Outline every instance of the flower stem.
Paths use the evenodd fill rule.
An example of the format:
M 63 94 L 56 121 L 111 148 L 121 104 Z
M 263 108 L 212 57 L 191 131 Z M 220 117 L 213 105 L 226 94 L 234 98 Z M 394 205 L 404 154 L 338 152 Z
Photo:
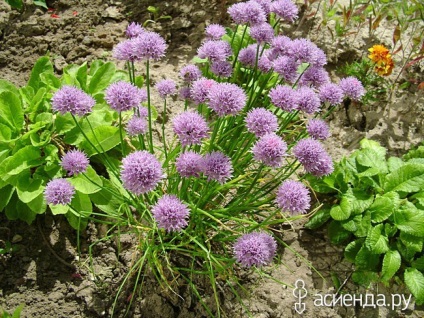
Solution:
M 147 59 L 146 64 L 146 83 L 147 93 L 148 101 L 147 99 L 148 107 L 148 113 L 149 133 L 149 149 L 152 154 L 154 153 L 153 146 L 153 140 L 152 121 L 151 101 L 150 96 L 150 83 L 149 64 L 149 59 Z

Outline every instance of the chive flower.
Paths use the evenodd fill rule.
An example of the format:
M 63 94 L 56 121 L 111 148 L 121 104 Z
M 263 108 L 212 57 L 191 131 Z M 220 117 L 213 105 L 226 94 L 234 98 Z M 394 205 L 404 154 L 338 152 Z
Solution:
M 238 238 L 233 247 L 234 253 L 236 260 L 240 264 L 245 267 L 249 267 L 254 266 L 259 267 L 270 264 L 275 255 L 277 247 L 275 239 L 270 235 L 266 233 L 262 232 L 252 232 L 244 235 Z
M 133 137 L 139 135 L 145 134 L 147 132 L 148 128 L 148 123 L 145 117 L 140 115 L 141 116 L 133 115 L 127 123 L 126 127 L 126 131 L 129 136 Z
M 134 38 L 140 36 L 143 32 L 147 32 L 146 31 L 139 23 L 135 22 L 132 22 L 127 26 L 125 34 L 127 37 L 128 38 Z
M 67 180 L 63 178 L 58 178 L 52 180 L 48 182 L 44 190 L 44 196 L 46 200 L 47 204 L 58 205 L 58 204 L 65 205 L 71 203 L 73 197 L 75 193 L 75 189 L 73 185 Z
M 246 126 L 249 132 L 254 133 L 258 138 L 266 134 L 274 132 L 278 129 L 278 121 L 276 116 L 270 111 L 264 108 L 254 108 L 247 113 L 245 120 Z
M 286 85 L 278 85 L 270 90 L 269 95 L 272 104 L 281 109 L 285 111 L 290 112 L 298 108 L 298 102 L 299 104 L 298 95 L 294 89 L 290 86 Z
M 339 86 L 342 90 L 344 92 L 345 96 L 351 98 L 352 100 L 359 101 L 365 94 L 365 90 L 362 84 L 356 77 L 350 76 L 349 77 L 341 79 Z
M 281 167 L 283 157 L 286 155 L 287 148 L 287 144 L 279 136 L 274 133 L 270 133 L 261 137 L 254 145 L 252 149 L 253 154 L 255 160 L 259 161 L 268 166 L 275 168 Z
M 183 147 L 186 146 L 196 144 L 201 144 L 203 138 L 207 138 L 209 129 L 207 122 L 198 112 L 194 111 L 186 111 L 176 116 L 173 120 L 173 129 L 175 133 L 178 137 Z
M 213 61 L 224 61 L 232 55 L 232 51 L 231 47 L 229 43 L 223 40 L 209 40 L 202 43 L 202 44 L 198 49 L 197 53 L 199 58 L 206 59 Z
M 214 86 L 218 83 L 212 79 L 202 78 L 193 82 L 191 86 L 190 92 L 190 96 L 196 105 L 204 103 L 208 100 L 209 92 L 212 88 Z
M 201 155 L 193 151 L 187 151 L 181 154 L 180 154 L 175 163 L 177 172 L 183 177 L 199 177 L 202 170 L 202 161 L 203 159 Z
M 187 65 L 182 68 L 181 69 L 179 73 L 180 77 L 184 80 L 184 82 L 190 83 L 199 79 L 202 78 L 202 72 L 196 65 L 190 64 L 188 65 Z
M 218 83 L 210 88 L 208 96 L 209 102 L 209 107 L 217 113 L 221 117 L 228 115 L 235 115 L 241 111 L 245 107 L 246 103 L 247 97 L 243 89 L 235 84 L 229 83 Z
M 70 150 L 63 156 L 60 165 L 61 165 L 63 169 L 67 171 L 69 176 L 70 176 L 86 172 L 87 169 L 89 164 L 89 161 L 85 153 L 79 150 Z
M 175 82 L 173 80 L 165 79 L 160 81 L 155 85 L 155 86 L 161 98 L 165 99 L 167 96 L 176 94 L 177 90 Z
M 270 24 L 268 23 L 260 23 L 262 24 L 257 24 L 252 26 L 250 29 L 250 36 L 259 43 L 270 43 L 274 36 L 274 30 Z
M 308 87 L 304 86 L 301 87 L 299 87 L 296 91 L 297 96 L 298 94 L 298 109 L 307 113 L 307 114 L 311 114 L 316 112 L 319 111 L 320 105 L 321 105 L 319 97 L 315 92 L 315 91 Z
M 344 97 L 344 93 L 342 89 L 337 84 L 331 83 L 327 83 L 319 87 L 319 97 L 322 103 L 323 102 L 327 102 L 331 105 L 334 106 L 338 105 L 342 103 Z
M 293 58 L 289 56 L 280 56 L 274 60 L 273 63 L 273 67 L 276 73 L 277 73 L 286 81 L 290 83 L 294 83 L 298 76 L 297 70 L 299 65 L 299 63 Z
M 187 219 L 188 219 L 190 212 L 187 205 L 181 202 L 175 195 L 164 194 L 152 208 L 152 214 L 154 218 L 157 223 L 158 227 L 164 229 L 169 232 L 175 231 L 179 231 L 188 225 Z
M 105 92 L 105 99 L 109 106 L 116 111 L 119 112 L 127 111 L 139 106 L 144 99 L 144 92 L 134 85 L 128 82 L 123 81 L 119 81 L 109 85 Z
M 165 52 L 167 47 L 167 45 L 165 41 L 158 33 L 150 31 L 146 31 L 142 33 L 137 37 L 132 39 L 132 44 L 133 54 L 137 60 L 158 60 L 165 56 Z
M 284 20 L 288 22 L 294 22 L 298 17 L 298 9 L 296 5 L 290 0 L 277 0 L 272 2 L 270 11 L 273 12 L 279 17 Z
M 308 133 L 311 137 L 312 138 L 316 140 L 323 140 L 327 139 L 330 135 L 330 131 L 328 126 L 326 122 L 324 120 L 320 119 L 312 119 L 310 120 L 309 120 L 306 126 Z
M 224 27 L 222 25 L 216 24 L 209 24 L 205 29 L 205 33 L 208 40 L 219 40 L 224 36 L 226 32 Z
M 300 140 L 292 149 L 294 155 L 297 159 L 303 166 L 307 172 L 317 177 L 321 177 L 332 173 L 334 169 L 332 159 L 325 150 L 321 143 L 311 138 L 306 138 Z
M 52 109 L 58 112 L 63 115 L 69 112 L 73 115 L 83 116 L 90 112 L 96 103 L 94 99 L 89 95 L 80 89 L 73 86 L 66 85 L 61 88 L 53 95 L 52 100 Z
M 305 213 L 310 207 L 310 203 L 311 199 L 308 190 L 301 182 L 292 180 L 285 180 L 278 189 L 276 197 L 276 202 L 279 208 L 290 213 L 294 215 Z
M 213 63 L 212 61 L 211 67 L 210 69 L 212 73 L 219 77 L 224 78 L 230 77 L 232 73 L 232 65 L 230 62 L 226 61 L 214 61 Z
M 208 180 L 215 180 L 222 184 L 226 182 L 232 175 L 233 169 L 230 158 L 221 152 L 217 151 L 206 154 L 202 161 L 202 170 L 204 174 L 208 177 Z

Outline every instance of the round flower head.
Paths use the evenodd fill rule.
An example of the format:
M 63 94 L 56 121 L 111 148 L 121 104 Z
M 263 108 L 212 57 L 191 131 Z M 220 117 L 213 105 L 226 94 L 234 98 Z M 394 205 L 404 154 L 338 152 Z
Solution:
M 266 165 L 275 168 L 280 167 L 282 162 L 282 158 L 286 155 L 287 148 L 287 144 L 278 136 L 274 133 L 270 133 L 261 137 L 255 144 L 252 149 L 254 155 L 254 159 L 261 162 Z
M 234 254 L 236 259 L 238 263 L 245 267 L 249 267 L 254 266 L 260 267 L 269 264 L 275 256 L 277 245 L 274 238 L 270 235 L 266 233 L 262 232 L 251 232 L 253 233 L 245 234 L 236 240 L 234 247 Z
M 232 72 L 232 65 L 230 62 L 224 61 L 213 61 L 211 65 L 211 72 L 217 76 L 219 77 L 226 78 L 231 76 Z
M 193 100 L 196 105 L 203 103 L 205 103 L 208 99 L 209 92 L 212 88 L 214 86 L 218 83 L 212 79 L 202 78 L 201 79 L 194 81 L 190 90 L 190 95 L 192 100 Z
M 135 22 L 131 22 L 128 26 L 125 33 L 128 38 L 134 38 L 140 35 L 144 32 L 146 32 L 146 31 L 140 24 Z
M 126 156 L 122 161 L 121 178 L 122 179 L 124 188 L 137 195 L 146 193 L 154 189 L 163 177 L 162 167 L 159 161 L 155 157 L 147 151 L 136 151 Z
M 303 74 L 301 77 L 299 81 L 299 85 L 306 86 L 311 86 L 315 88 L 318 88 L 324 84 L 329 83 L 330 79 L 327 71 L 323 68 L 322 67 L 310 66 Z
M 177 135 L 183 147 L 194 144 L 201 144 L 203 138 L 206 138 L 208 135 L 209 128 L 207 123 L 205 119 L 198 113 L 194 111 L 186 111 L 174 117 L 173 124 L 173 130 Z
M 320 100 L 318 96 L 311 88 L 304 86 L 305 87 L 301 87 L 296 90 L 296 94 L 298 95 L 298 109 L 305 112 L 309 114 L 315 113 L 315 112 L 319 111 L 320 105 Z
M 345 96 L 357 101 L 360 100 L 365 93 L 365 90 L 361 82 L 356 78 L 352 76 L 348 76 L 350 77 L 344 78 L 340 81 L 339 86 L 342 90 L 344 92 Z
M 165 79 L 156 84 L 156 86 L 155 86 L 161 98 L 165 99 L 168 95 L 175 95 L 177 91 L 176 85 L 174 81 L 173 80 L 169 80 Z
M 275 0 L 271 5 L 271 12 L 273 12 L 278 16 L 284 20 L 289 22 L 293 22 L 297 19 L 298 15 L 298 9 L 296 5 L 290 0 Z
M 327 139 L 330 135 L 329 127 L 325 121 L 320 119 L 311 119 L 307 124 L 307 130 L 311 138 L 318 140 L 323 140 Z
M 298 100 L 298 96 L 296 92 L 290 86 L 284 85 L 278 85 L 269 91 L 269 96 L 271 101 L 275 106 L 284 110 L 284 111 L 291 112 L 296 109 L 297 109 L 299 101 Z
M 235 84 L 229 83 L 218 83 L 211 88 L 208 95 L 209 103 L 209 107 L 217 113 L 221 117 L 228 115 L 234 115 L 241 111 L 245 106 L 247 97 L 243 89 Z
M 289 49 L 289 55 L 297 61 L 299 62 L 303 62 L 312 63 L 310 62 L 314 59 L 316 52 L 317 46 L 309 40 L 304 38 L 299 38 L 301 39 L 295 39 L 291 41 Z
M 62 168 L 68 171 L 68 175 L 70 176 L 78 174 L 86 171 L 89 164 L 89 161 L 85 153 L 78 150 L 71 150 L 66 153 L 62 158 L 61 163 Z
M 145 117 L 141 117 L 134 115 L 128 122 L 126 126 L 126 131 L 129 136 L 135 136 L 146 133 L 148 129 L 148 125 L 147 121 Z
M 75 193 L 75 189 L 73 185 L 67 180 L 63 178 L 59 178 L 49 181 L 47 184 L 44 191 L 44 196 L 46 200 L 47 204 L 57 205 L 58 204 L 65 205 L 71 203 L 73 197 Z
M 253 132 L 258 138 L 266 134 L 277 131 L 278 125 L 278 121 L 276 116 L 270 111 L 264 108 L 254 108 L 248 112 L 245 120 L 248 131 Z
M 137 114 L 139 117 L 146 118 L 148 117 L 148 111 L 147 107 L 141 106 L 140 106 L 137 108 L 138 112 Z
M 322 67 L 327 64 L 327 60 L 326 55 L 323 50 L 319 48 L 314 45 L 315 46 L 312 52 L 312 54 L 311 58 L 309 62 L 313 66 L 318 67 Z
M 256 52 L 257 44 L 251 44 L 245 48 L 241 49 L 239 53 L 238 59 L 240 62 L 242 64 L 246 66 L 251 66 L 252 68 L 255 64 L 256 56 Z
M 189 151 L 182 153 L 176 160 L 176 168 L 179 174 L 183 177 L 199 177 L 200 174 L 202 170 L 202 156 L 199 154 L 193 151 Z
M 117 44 L 113 50 L 113 57 L 117 59 L 117 60 L 133 62 L 137 60 L 137 56 L 134 55 L 133 48 L 133 39 L 127 39 Z
M 258 69 L 263 72 L 266 73 L 272 70 L 273 64 L 269 57 L 272 54 L 267 54 L 271 51 L 267 50 L 266 50 L 263 55 L 259 58 L 258 63 Z
M 329 104 L 333 106 L 341 104 L 343 100 L 344 96 L 343 90 L 336 84 L 331 83 L 327 83 L 319 87 L 319 97 L 322 103 L 323 102 L 328 102 Z
M 202 170 L 204 174 L 208 177 L 208 180 L 215 180 L 222 184 L 226 182 L 232 175 L 233 169 L 232 164 L 230 158 L 221 152 L 219 151 L 206 154 L 202 161 Z
M 222 38 L 222 36 L 224 36 L 226 32 L 224 27 L 218 24 L 211 24 L 206 27 L 205 32 L 207 39 L 212 40 L 218 40 Z
M 191 98 L 190 87 L 182 87 L 179 92 L 179 97 L 184 100 L 192 99 Z
M 274 37 L 271 42 L 271 48 L 275 56 L 280 56 L 287 55 L 289 52 L 290 47 L 292 40 L 288 37 L 283 35 L 279 35 L 275 37 Z
M 200 69 L 195 65 L 190 64 L 185 66 L 180 70 L 180 73 L 179 73 L 181 77 L 185 82 L 190 83 L 199 79 L 202 78 L 202 73 Z
M 250 36 L 259 43 L 270 43 L 274 36 L 274 30 L 270 24 L 268 23 L 260 23 L 262 24 L 257 24 L 252 26 L 250 29 Z
M 311 200 L 308 189 L 300 182 L 291 180 L 285 180 L 278 189 L 276 197 L 276 202 L 279 208 L 292 214 L 295 215 L 308 212 L 307 211 L 310 207 L 310 202 Z
M 270 13 L 271 5 L 272 0 L 251 0 L 259 4 L 262 8 L 266 15 L 268 15 Z
M 167 46 L 165 41 L 157 32 L 146 31 L 142 33 L 137 37 L 132 39 L 133 55 L 139 60 L 150 60 L 148 59 L 158 60 L 164 56 Z
M 260 4 L 254 1 L 249 1 L 247 2 L 237 3 L 229 7 L 228 11 L 227 11 L 230 16 L 236 24 L 244 24 L 249 23 L 252 25 L 258 24 L 266 22 L 267 18 L 265 12 Z
M 65 85 L 54 94 L 52 98 L 52 110 L 57 111 L 63 115 L 69 112 L 73 115 L 83 116 L 91 111 L 95 104 L 96 103 L 94 99 L 83 91 L 82 90 L 72 86 L 67 86 Z
M 298 76 L 297 69 L 299 65 L 299 63 L 294 59 L 288 56 L 280 56 L 273 61 L 273 67 L 275 71 L 276 72 L 285 80 L 290 83 L 294 83 Z
M 111 108 L 118 112 L 127 111 L 139 106 L 144 99 L 144 95 L 142 91 L 137 87 L 130 83 L 124 81 L 121 81 L 110 84 L 105 93 L 105 101 L 109 104 Z
M 321 144 L 321 143 L 311 138 L 305 138 L 307 139 L 302 139 L 294 146 L 292 151 L 294 155 L 303 166 L 307 172 L 317 177 L 322 177 L 322 176 L 330 174 L 334 169 L 331 157 L 330 157 Z
M 199 58 L 205 59 L 209 59 L 212 61 L 225 61 L 228 57 L 232 55 L 232 50 L 230 45 L 228 42 L 221 40 L 210 40 L 204 42 L 199 48 L 197 52 Z
M 186 204 L 182 203 L 175 195 L 168 195 L 166 194 L 160 198 L 156 204 L 152 209 L 152 213 L 154 218 L 157 223 L 159 228 L 162 228 L 169 232 L 174 231 L 178 231 L 182 229 L 187 226 L 188 222 L 187 222 L 190 212 Z

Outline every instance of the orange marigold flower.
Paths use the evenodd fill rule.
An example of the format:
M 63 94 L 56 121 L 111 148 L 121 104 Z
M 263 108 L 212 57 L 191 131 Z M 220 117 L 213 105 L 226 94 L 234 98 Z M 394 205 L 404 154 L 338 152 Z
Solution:
M 375 64 L 374 68 L 376 73 L 380 75 L 381 76 L 387 76 L 391 74 L 394 67 L 394 63 L 392 59 L 388 49 L 382 45 L 374 45 L 373 47 L 368 50 L 371 54 L 368 56 Z

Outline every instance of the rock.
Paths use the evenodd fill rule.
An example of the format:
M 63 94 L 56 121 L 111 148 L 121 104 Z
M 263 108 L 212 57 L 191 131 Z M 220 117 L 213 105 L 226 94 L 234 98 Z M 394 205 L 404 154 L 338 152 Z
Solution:
M 110 18 L 116 20 L 124 19 L 123 18 L 123 16 L 118 8 L 114 6 L 109 6 L 111 7 L 107 7 L 105 11 L 102 13 L 102 17 L 105 18 Z

